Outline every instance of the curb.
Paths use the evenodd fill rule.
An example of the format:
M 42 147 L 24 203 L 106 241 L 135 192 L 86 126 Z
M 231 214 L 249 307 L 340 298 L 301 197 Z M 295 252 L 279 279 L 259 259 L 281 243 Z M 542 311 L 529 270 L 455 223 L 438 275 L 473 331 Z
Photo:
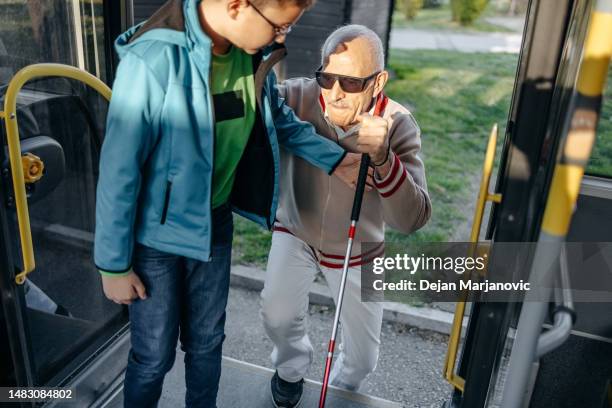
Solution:
M 383 320 L 389 322 L 400 323 L 408 325 L 419 329 L 428 330 L 447 335 L 450 334 L 453 318 L 453 313 L 429 307 L 416 307 L 394 302 L 385 302 L 384 307 Z M 257 268 L 241 265 L 232 265 L 230 282 L 232 286 L 245 288 L 254 291 L 260 291 L 263 289 L 265 272 Z M 314 281 L 309 294 L 309 299 L 311 304 L 333 306 L 333 299 L 327 286 Z M 463 325 L 465 329 L 467 322 L 467 318 L 464 318 Z

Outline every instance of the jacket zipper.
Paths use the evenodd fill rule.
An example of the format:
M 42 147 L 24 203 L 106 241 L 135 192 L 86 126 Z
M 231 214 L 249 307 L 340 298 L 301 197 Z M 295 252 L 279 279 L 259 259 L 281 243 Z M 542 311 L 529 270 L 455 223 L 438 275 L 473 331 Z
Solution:
M 171 181 L 167 181 L 167 185 L 165 194 L 164 203 L 160 224 L 164 225 L 166 221 L 169 204 L 170 195 L 172 186 L 172 182 Z
M 216 127 L 216 120 L 214 103 L 212 97 L 212 78 L 213 60 L 212 45 L 211 43 L 210 56 L 210 62 L 208 74 L 209 83 L 208 90 L 209 109 L 211 113 L 212 121 L 212 141 L 211 139 L 212 157 L 211 163 L 212 169 L 210 179 L 210 192 L 209 207 L 210 221 L 209 230 L 210 234 L 209 247 L 209 261 L 212 261 L 213 231 L 213 225 L 214 225 L 212 204 L 213 198 L 213 185 L 215 166 L 215 149 Z

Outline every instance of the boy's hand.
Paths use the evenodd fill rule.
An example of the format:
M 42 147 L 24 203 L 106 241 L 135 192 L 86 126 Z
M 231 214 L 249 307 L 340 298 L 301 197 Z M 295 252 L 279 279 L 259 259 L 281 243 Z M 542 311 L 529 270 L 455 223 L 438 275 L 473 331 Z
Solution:
M 387 158 L 389 148 L 389 140 L 388 136 L 389 130 L 389 122 L 384 118 L 367 114 L 363 114 L 356 119 L 361 125 L 357 138 L 357 145 L 359 150 L 363 153 L 367 153 L 371 156 L 372 164 L 381 163 Z
M 115 276 L 102 275 L 102 281 L 104 293 L 108 299 L 113 301 L 118 304 L 131 304 L 133 300 L 139 298 L 143 300 L 147 298 L 145 288 L 142 282 L 133 270 L 128 275 L 115 277 Z
M 343 160 L 332 174 L 340 179 L 353 189 L 355 190 L 359 173 L 360 163 L 362 155 L 357 153 L 347 153 Z M 368 170 L 368 175 L 365 189 L 368 191 L 372 190 L 373 182 L 372 178 L 373 176 L 373 170 L 370 166 Z

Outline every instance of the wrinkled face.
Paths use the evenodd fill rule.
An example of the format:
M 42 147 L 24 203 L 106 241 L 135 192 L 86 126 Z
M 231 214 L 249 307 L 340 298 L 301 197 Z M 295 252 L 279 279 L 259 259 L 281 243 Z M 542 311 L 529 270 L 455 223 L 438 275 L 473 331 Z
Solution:
M 329 118 L 336 125 L 345 128 L 355 124 L 358 116 L 370 109 L 374 98 L 383 90 L 385 73 L 371 79 L 366 85 L 363 91 L 359 93 L 351 93 L 343 91 L 337 80 L 331 89 L 321 89 Z M 322 68 L 324 72 L 348 76 L 363 78 L 370 76 L 378 71 L 369 42 L 363 38 L 357 38 L 348 42 L 339 45 L 335 53 L 330 56 L 327 65 Z
M 228 23 L 224 30 L 224 37 L 236 46 L 250 54 L 254 54 L 264 47 L 274 42 L 284 43 L 286 35 L 278 34 L 284 28 L 295 25 L 305 10 L 289 1 L 282 5 L 275 1 L 271 1 L 261 6 L 256 6 L 245 0 L 230 0 L 225 7 L 229 18 Z

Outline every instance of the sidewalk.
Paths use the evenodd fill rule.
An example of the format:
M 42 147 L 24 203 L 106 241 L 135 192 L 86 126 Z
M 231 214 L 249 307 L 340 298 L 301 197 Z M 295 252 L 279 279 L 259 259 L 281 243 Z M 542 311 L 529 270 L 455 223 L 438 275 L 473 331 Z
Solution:
M 515 16 L 513 17 L 505 16 L 489 17 L 485 18 L 485 21 L 491 24 L 499 26 L 504 27 L 517 33 L 521 33 L 524 27 L 526 18 L 523 14 L 523 16 Z
M 389 47 L 392 49 L 404 49 L 413 50 L 417 49 L 440 50 L 449 50 L 463 52 L 512 53 L 519 53 L 522 39 L 522 34 L 518 33 L 458 33 L 450 31 L 444 31 L 424 30 L 404 28 L 391 29 L 390 43 Z
M 448 335 L 451 330 L 453 318 L 454 307 L 453 303 L 436 304 L 435 307 L 418 307 L 392 302 L 384 302 L 384 310 L 383 319 L 388 322 L 401 323 L 419 329 L 428 330 L 439 333 Z M 257 268 L 240 265 L 233 265 L 231 271 L 231 285 L 237 287 L 241 287 L 249 290 L 258 292 L 262 290 L 264 282 L 264 271 Z M 320 283 L 314 282 L 309 295 L 310 304 L 329 306 L 333 306 L 333 300 L 329 288 L 325 285 Z M 467 323 L 467 319 L 465 316 L 463 324 L 465 329 Z

